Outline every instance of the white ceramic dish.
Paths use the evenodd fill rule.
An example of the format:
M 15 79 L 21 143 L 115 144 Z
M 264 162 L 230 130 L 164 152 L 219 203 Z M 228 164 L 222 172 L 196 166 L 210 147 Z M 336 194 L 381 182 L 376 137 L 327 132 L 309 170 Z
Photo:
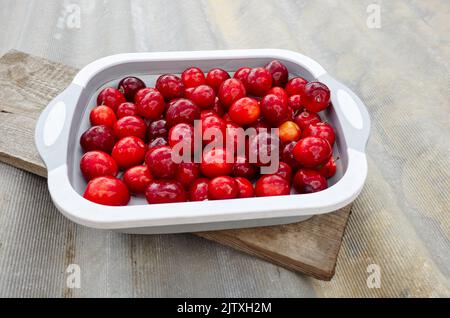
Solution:
M 94 61 L 79 72 L 69 86 L 48 105 L 41 115 L 36 127 L 35 140 L 39 152 L 48 170 L 48 186 L 53 202 L 64 215 L 75 222 L 90 227 L 116 230 L 129 233 L 163 233 L 188 232 L 282 224 L 302 221 L 314 215 L 334 211 L 352 202 L 362 189 L 367 175 L 367 165 L 365 149 L 370 129 L 370 119 L 364 104 L 352 91 L 329 75 L 317 62 L 303 55 L 291 51 L 274 49 L 252 50 L 202 51 L 122 54 L 110 56 Z M 106 86 L 115 86 L 122 77 L 133 75 L 141 77 L 148 86 L 153 86 L 158 75 L 165 73 L 179 73 L 187 67 L 196 66 L 206 71 L 214 67 L 220 67 L 232 73 L 242 66 L 262 66 L 274 59 L 282 61 L 288 68 L 291 76 L 301 76 L 309 80 L 315 79 L 327 84 L 332 93 L 332 106 L 320 115 L 335 127 L 337 138 L 334 153 L 340 157 L 335 177 L 329 180 L 329 189 L 314 194 L 212 201 L 148 205 L 143 198 L 133 198 L 129 205 L 124 207 L 112 207 L 95 204 L 81 197 L 86 184 L 79 170 L 79 161 L 82 155 L 79 138 L 89 125 L 89 112 L 95 105 L 95 99 L 99 91 Z

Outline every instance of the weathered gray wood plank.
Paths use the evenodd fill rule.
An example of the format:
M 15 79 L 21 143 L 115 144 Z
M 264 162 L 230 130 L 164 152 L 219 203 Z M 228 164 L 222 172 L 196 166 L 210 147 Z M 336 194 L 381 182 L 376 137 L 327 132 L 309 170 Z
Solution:
M 0 83 L 2 87 L 0 91 L 0 119 L 1 125 L 0 136 L 0 160 L 25 170 L 41 176 L 46 176 L 46 169 L 36 150 L 34 143 L 34 128 L 38 117 L 46 104 L 69 84 L 77 70 L 59 63 L 54 63 L 42 58 L 33 57 L 17 52 L 3 56 L 0 71 Z

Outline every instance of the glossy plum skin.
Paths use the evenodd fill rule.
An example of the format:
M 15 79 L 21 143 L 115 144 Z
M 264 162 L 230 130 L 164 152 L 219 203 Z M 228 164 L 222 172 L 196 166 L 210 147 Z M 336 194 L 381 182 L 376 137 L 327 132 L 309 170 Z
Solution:
M 281 141 L 281 142 L 285 143 L 299 140 L 301 136 L 301 130 L 296 123 L 295 123 L 291 121 L 287 121 L 285 122 L 279 126 L 279 137 Z
M 302 131 L 303 131 L 310 126 L 309 125 L 321 122 L 321 119 L 319 115 L 313 112 L 310 112 L 306 110 L 304 110 L 298 114 L 294 119 L 295 123 L 299 126 Z
M 318 82 L 311 82 L 306 84 L 304 88 L 303 103 L 304 107 L 308 110 L 312 112 L 316 112 L 317 113 L 327 108 L 330 104 L 330 98 L 331 94 L 329 88 L 325 84 Z
M 216 95 L 214 91 L 210 86 L 206 85 L 201 85 L 194 88 L 189 97 L 191 101 L 202 109 L 206 109 L 210 108 L 214 105 L 215 101 Z
M 169 132 L 168 139 L 169 144 L 172 148 L 176 147 L 179 149 L 178 153 L 181 157 L 184 153 L 184 151 L 189 151 L 192 155 L 194 148 L 194 127 L 188 124 L 184 123 L 179 123 L 171 128 Z
M 89 151 L 83 155 L 80 161 L 80 169 L 85 179 L 88 181 L 97 177 L 104 176 L 111 176 L 115 177 L 118 173 L 118 167 L 116 163 L 112 157 L 108 154 L 102 151 Z
M 239 187 L 237 183 L 234 178 L 227 176 L 220 176 L 211 180 L 208 185 L 208 199 L 213 200 L 220 200 L 237 198 L 239 193 Z
M 228 113 L 226 113 L 222 118 L 227 124 L 231 124 L 236 125 L 232 120 Z
M 299 94 L 295 95 L 291 95 L 288 99 L 288 106 L 295 111 L 299 111 L 302 107 L 302 100 L 301 95 L 297 95 Z
M 211 109 L 211 111 L 215 112 L 217 115 L 221 117 L 224 116 L 225 112 L 225 111 L 222 104 L 221 103 L 218 97 L 216 96 L 214 103 Z
M 222 143 L 226 133 L 226 125 L 225 121 L 214 113 L 207 116 L 202 119 L 202 138 L 203 144 L 207 144 L 215 140 L 220 141 L 216 138 L 222 138 Z
M 288 95 L 288 96 L 297 95 L 303 96 L 305 87 L 308 82 L 307 80 L 301 77 L 295 77 L 291 79 L 290 79 L 286 85 L 285 90 Z
M 253 179 L 258 173 L 258 168 L 254 165 L 248 162 L 248 160 L 243 156 L 237 156 L 233 165 L 233 168 L 232 173 L 234 177 L 242 177 L 248 179 Z
M 329 178 L 333 177 L 336 173 L 337 168 L 336 165 L 335 161 L 333 157 L 331 157 L 322 167 L 317 170 L 321 175 L 328 179 Z
M 126 169 L 133 166 L 141 164 L 144 160 L 145 153 L 146 149 L 145 144 L 142 140 L 137 137 L 133 136 L 129 136 L 121 139 L 114 145 L 112 152 L 112 156 L 118 165 L 122 169 Z
M 287 104 L 282 101 L 279 97 L 273 94 L 267 94 L 261 101 L 261 112 L 264 117 L 265 121 L 273 125 L 273 126 L 277 126 L 282 122 L 288 117 L 288 108 Z
M 318 172 L 314 170 L 306 169 L 300 169 L 295 175 L 293 181 L 294 188 L 298 193 L 302 194 L 318 192 L 324 190 L 328 187 L 327 182 L 324 176 L 323 176 Z
M 118 119 L 128 116 L 136 116 L 138 115 L 137 108 L 135 104 L 131 102 L 127 102 L 119 105 L 116 111 L 116 114 Z
M 168 136 L 168 129 L 166 120 L 162 119 L 151 122 L 148 127 L 147 134 L 148 140 L 152 140 L 159 137 L 164 137 L 164 138 Z
M 200 119 L 203 120 L 210 116 L 215 116 L 219 117 L 221 116 L 217 116 L 217 115 L 214 111 L 210 110 L 202 110 L 200 114 Z
M 284 162 L 279 162 L 279 166 L 277 170 L 274 174 L 279 176 L 283 178 L 289 182 L 290 183 L 292 178 L 292 174 L 293 172 L 291 166 Z
M 271 125 L 270 125 L 266 122 L 264 118 L 260 117 L 258 120 L 253 123 L 250 127 L 255 128 L 258 133 L 261 131 L 268 131 L 271 129 Z
M 112 109 L 112 108 L 105 106 L 101 105 L 92 109 L 89 116 L 90 122 L 92 126 L 103 125 L 110 127 L 114 127 L 113 126 L 117 120 L 117 119 L 116 115 Z
M 200 167 L 198 163 L 188 162 L 183 162 L 178 165 L 177 170 L 175 175 L 175 179 L 179 182 L 187 189 L 189 189 L 189 188 L 193 182 L 199 178 L 200 174 Z
M 154 204 L 171 203 L 182 202 L 186 201 L 186 193 L 182 185 L 178 181 L 170 180 L 153 180 L 148 186 L 145 192 L 146 198 L 149 204 Z
M 147 92 L 143 97 L 139 99 L 139 101 L 136 105 L 138 114 L 143 117 L 150 120 L 156 120 L 160 118 L 163 113 L 165 109 L 165 104 L 163 95 L 159 91 L 155 89 L 150 88 Z
M 206 79 L 204 74 L 202 70 L 196 67 L 192 67 L 183 71 L 181 77 L 183 83 L 185 88 L 190 88 L 195 87 L 206 84 Z
M 320 123 L 311 124 L 304 130 L 302 136 L 303 138 L 308 137 L 317 137 L 322 138 L 328 141 L 331 146 L 333 146 L 335 141 L 335 133 L 333 128 L 330 124 L 323 122 L 318 122 Z
M 230 75 L 224 70 L 219 68 L 215 68 L 210 70 L 207 74 L 206 79 L 206 84 L 213 88 L 215 92 L 218 92 L 219 88 L 224 81 L 230 78 Z
M 231 78 L 224 81 L 221 85 L 218 92 L 218 96 L 221 103 L 226 110 L 236 101 L 246 96 L 246 90 L 243 84 L 238 80 L 234 78 Z
M 203 178 L 199 178 L 192 183 L 189 190 L 189 200 L 192 201 L 203 201 L 208 200 L 208 189 L 209 179 Z
M 249 93 L 255 96 L 262 96 L 268 92 L 272 86 L 272 76 L 267 69 L 261 67 L 257 67 L 252 69 L 249 73 L 247 79 L 247 84 Z
M 187 99 L 182 98 L 171 101 L 168 105 L 166 116 L 166 121 L 169 128 L 179 123 L 185 123 L 193 125 L 195 120 L 200 118 L 200 108 L 191 101 Z
M 147 150 L 149 150 L 160 146 L 164 146 L 169 144 L 166 138 L 164 137 L 157 137 L 150 141 L 147 146 Z
M 112 128 L 102 125 L 94 126 L 85 131 L 80 138 L 80 144 L 82 148 L 85 152 L 95 150 L 100 150 L 105 152 L 110 153 L 115 143 L 116 138 L 112 129 Z
M 271 160 L 273 156 L 279 155 L 280 147 L 280 142 L 278 137 L 266 131 L 262 131 L 257 134 L 251 137 L 249 143 L 249 160 L 257 166 L 266 166 L 270 165 Z
M 200 119 L 202 120 L 206 119 L 206 118 L 211 116 L 215 116 L 223 120 L 222 117 L 222 116 L 217 115 L 217 113 L 211 109 L 209 109 L 201 111 L 200 115 Z
M 113 129 L 115 135 L 117 139 L 119 139 L 130 136 L 134 136 L 144 140 L 146 136 L 147 126 L 144 120 L 137 116 L 125 116 L 117 121 L 114 125 Z
M 288 181 L 282 177 L 277 175 L 264 175 L 256 182 L 255 187 L 255 195 L 258 197 L 270 196 L 274 196 L 289 195 L 290 193 L 290 185 Z
M 247 91 L 248 89 L 248 81 L 247 83 L 248 74 L 250 73 L 251 69 L 252 68 L 246 67 L 241 67 L 234 73 L 233 78 L 240 80 L 243 84 L 246 89 Z
M 287 121 L 294 121 L 295 115 L 296 113 L 297 112 L 288 106 L 288 114 L 286 118 Z
M 238 186 L 238 198 L 246 198 L 253 197 L 254 195 L 254 190 L 253 185 L 248 179 L 241 177 L 236 177 L 235 180 L 237 182 Z
M 233 121 L 237 124 L 243 126 L 249 125 L 255 122 L 260 116 L 261 110 L 258 102 L 256 99 L 248 97 L 243 97 L 233 103 L 230 108 L 228 113 Z
M 153 177 L 157 178 L 168 179 L 174 178 L 176 173 L 177 168 L 178 164 L 173 161 L 172 156 L 172 150 L 170 146 L 160 146 L 148 151 L 145 157 L 145 162 L 151 173 Z
M 110 107 L 114 112 L 116 111 L 118 106 L 123 103 L 127 101 L 126 100 L 123 94 L 118 90 L 112 87 L 107 87 L 100 92 L 97 98 L 97 105 L 104 105 Z
M 265 67 L 269 72 L 272 76 L 273 86 L 278 86 L 283 87 L 287 84 L 289 74 L 287 68 L 284 64 L 277 60 L 272 60 L 274 61 L 269 62 Z
M 300 168 L 300 164 L 298 162 L 294 157 L 293 152 L 293 150 L 297 142 L 293 141 L 288 143 L 283 146 L 281 153 L 281 160 L 286 163 L 294 170 L 296 170 Z
M 123 206 L 127 205 L 130 199 L 129 191 L 126 185 L 121 180 L 111 176 L 102 176 L 91 180 L 88 184 L 83 195 L 84 198 L 88 200 L 99 204 L 111 206 Z
M 226 135 L 225 144 L 227 149 L 231 151 L 232 150 L 234 151 L 234 155 L 244 155 L 244 151 L 248 148 L 247 145 L 248 141 L 246 140 L 244 132 L 239 125 L 236 124 L 230 121 L 226 123 Z M 242 144 L 243 139 L 244 140 L 244 144 Z
M 307 137 L 300 140 L 296 145 L 293 150 L 293 154 L 295 159 L 299 162 L 302 167 L 309 168 L 316 168 L 325 163 L 331 158 L 332 154 L 332 149 L 329 143 L 325 139 L 314 137 Z
M 218 148 L 216 149 L 212 149 L 208 151 L 203 153 L 202 161 L 200 165 L 202 174 L 207 177 L 212 178 L 220 176 L 230 175 L 233 169 L 233 162 L 227 162 L 227 157 L 225 149 Z
M 153 179 L 151 173 L 146 165 L 139 165 L 130 168 L 126 170 L 123 176 L 123 180 L 126 185 L 130 191 L 135 194 L 144 194 L 147 187 Z
M 126 100 L 131 102 L 134 101 L 135 94 L 140 90 L 146 87 L 145 83 L 140 79 L 136 77 L 125 77 L 119 82 L 118 86 L 118 90 L 123 94 L 126 99 Z
M 166 101 L 169 101 L 173 99 L 183 97 L 184 93 L 184 86 L 182 80 L 178 76 L 171 74 L 164 74 L 157 79 L 155 87 L 163 96 Z
M 188 87 L 190 88 L 185 88 L 184 91 L 184 98 L 191 99 L 192 93 L 196 87 Z
M 143 98 L 144 98 L 146 94 L 153 91 L 154 89 L 155 88 L 151 88 L 147 87 L 142 89 L 137 92 L 136 93 L 134 99 L 134 104 L 139 104 Z
M 284 89 L 280 87 L 272 87 L 267 93 L 267 95 L 270 94 L 276 95 L 282 102 L 284 104 L 288 105 L 289 99 L 289 97 Z

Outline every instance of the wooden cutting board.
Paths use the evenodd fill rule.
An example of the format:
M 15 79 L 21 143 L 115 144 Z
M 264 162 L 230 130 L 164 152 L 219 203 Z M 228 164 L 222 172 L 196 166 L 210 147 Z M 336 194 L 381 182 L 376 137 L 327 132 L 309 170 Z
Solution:
M 68 66 L 16 51 L 11 51 L 0 58 L 0 160 L 16 167 L 46 178 L 46 169 L 38 154 L 34 144 L 34 129 L 38 117 L 47 104 L 71 82 L 77 70 Z M 329 280 L 333 277 L 338 254 L 351 209 L 351 205 L 330 214 L 316 216 L 304 222 L 286 225 L 257 228 L 194 233 L 199 236 L 256 256 L 288 269 L 306 274 L 322 280 Z

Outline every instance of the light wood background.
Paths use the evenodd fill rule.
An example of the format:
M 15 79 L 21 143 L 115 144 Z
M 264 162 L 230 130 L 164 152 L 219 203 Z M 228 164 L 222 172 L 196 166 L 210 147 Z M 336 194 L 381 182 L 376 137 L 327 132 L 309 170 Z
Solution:
M 58 2 L 0 0 L 0 54 L 13 48 L 78 67 L 102 56 L 119 52 L 271 47 L 292 49 L 314 57 L 331 73 L 347 84 L 367 103 L 372 119 L 372 135 L 368 145 L 369 175 L 365 188 L 355 203 L 341 251 L 334 279 L 330 282 L 317 281 L 190 235 L 131 236 L 79 227 L 64 219 L 51 204 L 44 179 L 0 163 L 0 296 L 56 296 L 75 297 L 98 296 L 439 296 L 450 296 L 450 205 L 449 200 L 450 178 L 450 105 L 450 3 L 446 1 L 373 1 L 324 0 L 318 1 L 158 1 L 64 1 Z M 80 289 L 67 289 L 65 268 L 71 263 L 80 264 L 83 284 Z M 367 5 L 378 2 L 381 10 L 381 29 L 372 29 L 367 26 Z M 372 264 L 378 265 L 381 271 L 381 288 L 369 288 L 367 268 Z M 73 8 L 64 4 L 79 4 L 81 16 L 80 29 L 69 22 Z

